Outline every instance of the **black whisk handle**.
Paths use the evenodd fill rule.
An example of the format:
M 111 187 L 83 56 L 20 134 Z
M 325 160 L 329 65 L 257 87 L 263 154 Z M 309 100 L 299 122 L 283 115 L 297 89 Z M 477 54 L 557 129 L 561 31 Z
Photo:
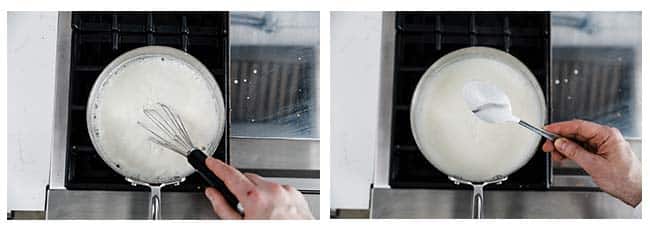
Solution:
M 207 157 L 201 150 L 195 149 L 187 156 L 188 161 L 197 171 L 208 184 L 218 190 L 223 196 L 229 205 L 235 210 L 240 211 L 238 207 L 239 202 L 232 192 L 228 189 L 222 180 L 218 177 L 206 166 L 205 161 Z

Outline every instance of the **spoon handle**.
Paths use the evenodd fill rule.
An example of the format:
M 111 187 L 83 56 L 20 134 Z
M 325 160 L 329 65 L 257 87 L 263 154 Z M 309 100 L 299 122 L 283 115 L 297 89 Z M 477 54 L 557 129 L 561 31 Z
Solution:
M 521 120 L 517 123 L 520 125 L 534 132 L 551 141 L 551 142 L 556 141 L 554 140 L 558 138 L 558 135 L 555 134 L 547 131 L 543 129 L 538 128 L 529 124 L 526 122 L 522 120 Z

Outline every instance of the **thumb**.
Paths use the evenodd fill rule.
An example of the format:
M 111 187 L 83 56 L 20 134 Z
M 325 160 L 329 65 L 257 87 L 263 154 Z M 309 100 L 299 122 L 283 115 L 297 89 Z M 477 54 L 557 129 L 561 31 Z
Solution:
M 230 207 L 221 193 L 212 187 L 205 188 L 205 194 L 208 199 L 213 207 L 213 211 L 222 219 L 242 219 L 241 215 Z
M 595 171 L 599 165 L 604 159 L 598 155 L 596 155 L 588 151 L 574 142 L 569 140 L 565 138 L 559 138 L 554 141 L 554 146 L 556 150 L 566 157 L 574 161 L 588 173 L 590 174 Z

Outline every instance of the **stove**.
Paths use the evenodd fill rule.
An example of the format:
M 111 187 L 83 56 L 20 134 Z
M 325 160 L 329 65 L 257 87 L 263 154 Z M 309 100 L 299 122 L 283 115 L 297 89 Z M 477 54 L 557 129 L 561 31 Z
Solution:
M 228 14 L 224 12 L 157 12 L 153 13 L 141 12 L 72 12 L 71 33 L 72 41 L 71 46 L 69 82 L 68 119 L 65 172 L 65 188 L 70 189 L 136 190 L 148 190 L 141 186 L 133 186 L 120 175 L 107 166 L 97 153 L 92 144 L 86 127 L 86 105 L 92 86 L 105 66 L 118 56 L 132 49 L 152 45 L 168 46 L 182 50 L 195 57 L 208 68 L 223 91 L 224 101 L 230 95 L 226 85 L 228 53 Z M 163 191 L 202 191 L 206 184 L 196 172 L 178 186 L 165 186 Z M 225 161 L 228 154 L 226 138 L 229 134 L 230 121 L 226 120 L 225 134 L 213 156 Z M 226 110 L 230 103 L 226 101 Z
M 495 48 L 507 52 L 522 61 L 536 77 L 545 96 L 549 97 L 550 47 L 550 12 L 432 12 L 428 13 L 410 12 L 396 13 L 395 55 L 393 83 L 392 117 L 391 128 L 389 185 L 394 188 L 425 188 L 470 189 L 466 186 L 458 186 L 449 180 L 446 175 L 431 165 L 419 150 L 411 133 L 409 117 L 411 97 L 419 80 L 428 67 L 441 57 L 452 51 L 471 46 L 483 46 Z M 509 176 L 507 181 L 497 186 L 491 185 L 486 189 L 548 189 L 551 177 L 551 163 L 543 151 L 539 150 L 526 165 Z M 548 98 L 545 103 L 550 107 Z

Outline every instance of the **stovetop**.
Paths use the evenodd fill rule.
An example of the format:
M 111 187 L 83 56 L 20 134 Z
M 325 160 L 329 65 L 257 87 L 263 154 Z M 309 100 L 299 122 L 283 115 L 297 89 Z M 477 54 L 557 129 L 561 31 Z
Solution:
M 419 80 L 428 67 L 441 57 L 455 50 L 471 46 L 486 46 L 502 50 L 514 56 L 524 63 L 536 77 L 546 97 L 547 107 L 549 102 L 550 44 L 550 12 L 544 12 L 443 12 L 398 12 L 396 16 L 395 55 L 394 69 L 389 183 L 392 188 L 426 188 L 467 189 L 469 186 L 458 186 L 453 184 L 446 175 L 434 168 L 425 158 L 419 150 L 410 131 L 409 108 L 412 95 Z M 525 166 L 509 176 L 508 180 L 501 185 L 487 187 L 487 189 L 548 189 L 551 178 L 551 165 L 548 157 L 540 149 Z
M 149 45 L 160 45 L 172 47 L 185 51 L 195 57 L 207 67 L 222 89 L 227 110 L 229 109 L 228 88 L 225 84 L 228 72 L 228 14 L 224 12 L 73 12 L 72 16 L 72 35 L 70 63 L 70 80 L 68 105 L 67 136 L 65 171 L 65 188 L 70 189 L 128 190 L 146 190 L 140 186 L 132 186 L 120 175 L 107 166 L 95 150 L 88 135 L 85 117 L 87 100 L 92 86 L 104 67 L 119 55 L 136 48 Z M 167 186 L 163 190 L 176 191 L 201 191 L 205 184 L 196 173 L 186 178 L 185 182 L 178 186 Z M 225 160 L 227 155 L 227 142 L 224 137 L 213 156 Z M 228 116 L 225 137 L 229 135 L 229 118 Z

